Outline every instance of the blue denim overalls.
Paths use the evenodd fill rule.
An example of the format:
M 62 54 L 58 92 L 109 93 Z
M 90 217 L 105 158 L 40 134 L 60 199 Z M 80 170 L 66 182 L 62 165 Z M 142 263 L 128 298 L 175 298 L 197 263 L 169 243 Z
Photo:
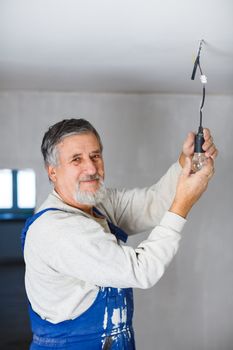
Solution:
M 68 320 L 55 324 L 42 319 L 36 312 L 35 314 L 29 302 L 29 313 L 33 335 L 33 339 L 30 350 L 50 350 L 48 349 L 70 350 L 135 350 L 134 334 L 132 325 L 133 309 L 133 292 L 131 288 L 124 288 L 124 289 L 108 287 L 100 287 L 98 294 L 94 302 L 83 314 L 72 320 Z M 61 210 L 56 208 L 46 208 L 28 219 L 22 232 L 22 245 L 24 249 L 25 240 L 28 229 L 33 222 L 45 212 L 51 210 Z M 109 228 L 116 238 L 126 242 L 127 236 L 125 232 L 108 221 Z M 102 215 L 96 208 L 94 208 L 95 214 Z

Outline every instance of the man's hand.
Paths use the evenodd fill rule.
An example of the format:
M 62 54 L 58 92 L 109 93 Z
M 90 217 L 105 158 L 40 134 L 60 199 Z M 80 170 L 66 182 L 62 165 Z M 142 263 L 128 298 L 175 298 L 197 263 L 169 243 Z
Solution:
M 211 156 L 208 158 L 205 165 L 203 166 L 201 170 L 195 173 L 192 173 L 191 168 L 191 157 L 186 157 L 184 166 L 181 174 L 178 181 L 175 198 L 169 211 L 179 215 L 185 218 L 192 207 L 200 197 L 207 188 L 209 180 L 211 179 L 214 173 L 214 162 Z
M 208 158 L 212 158 L 212 160 L 215 160 L 218 154 L 218 151 L 216 147 L 213 142 L 213 137 L 212 137 L 209 129 L 204 127 L 203 131 L 205 142 L 203 145 L 203 149 L 205 152 L 205 156 Z M 181 166 L 184 167 L 186 157 L 192 157 L 194 153 L 194 149 L 195 133 L 191 132 L 190 132 L 187 137 L 183 145 L 182 153 L 181 154 L 179 160 Z

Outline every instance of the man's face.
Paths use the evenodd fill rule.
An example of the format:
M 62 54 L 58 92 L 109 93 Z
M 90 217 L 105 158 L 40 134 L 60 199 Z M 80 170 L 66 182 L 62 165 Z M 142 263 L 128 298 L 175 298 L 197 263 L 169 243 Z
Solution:
M 99 143 L 96 137 L 93 133 L 86 133 L 84 134 L 73 135 L 65 137 L 57 146 L 58 154 L 58 165 L 55 167 L 50 165 L 48 168 L 48 173 L 50 178 L 54 184 L 54 187 L 57 192 L 66 203 L 76 207 L 82 207 L 83 202 L 81 200 L 81 206 L 79 200 L 84 194 L 84 198 L 90 195 L 91 197 L 100 191 L 102 182 L 104 178 L 104 164 Z

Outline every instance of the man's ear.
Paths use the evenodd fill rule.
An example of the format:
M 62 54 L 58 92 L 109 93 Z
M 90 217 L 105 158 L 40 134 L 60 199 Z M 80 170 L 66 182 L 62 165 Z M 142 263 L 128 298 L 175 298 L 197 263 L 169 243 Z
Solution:
M 47 171 L 49 179 L 54 183 L 56 183 L 56 168 L 54 166 L 50 165 L 47 166 Z

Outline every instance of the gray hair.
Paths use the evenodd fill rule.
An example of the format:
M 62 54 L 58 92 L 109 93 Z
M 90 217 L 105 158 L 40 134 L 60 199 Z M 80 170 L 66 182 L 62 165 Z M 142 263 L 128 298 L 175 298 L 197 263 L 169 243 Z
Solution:
M 41 146 L 41 151 L 43 155 L 45 166 L 51 165 L 56 167 L 58 164 L 58 155 L 57 146 L 65 137 L 77 134 L 89 133 L 93 133 L 96 137 L 99 143 L 101 151 L 102 153 L 103 147 L 100 136 L 96 130 L 87 120 L 83 119 L 65 119 L 49 127 L 48 131 L 44 135 Z

